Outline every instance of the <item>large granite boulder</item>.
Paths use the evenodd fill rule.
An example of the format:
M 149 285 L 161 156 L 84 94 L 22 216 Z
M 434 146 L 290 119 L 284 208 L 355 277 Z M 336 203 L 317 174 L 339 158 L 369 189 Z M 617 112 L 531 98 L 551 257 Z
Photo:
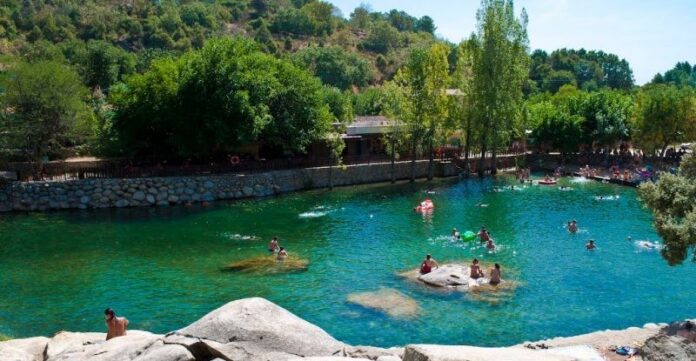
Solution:
M 469 288 L 486 285 L 488 284 L 488 278 L 473 279 L 469 277 L 469 266 L 458 264 L 444 264 L 428 273 L 421 275 L 418 268 L 413 270 L 401 273 L 400 275 L 410 280 L 424 283 L 429 286 L 462 290 L 468 290 Z
M 45 352 L 49 339 L 45 337 L 34 337 L 32 338 L 12 340 L 0 342 L 0 360 L 17 361 L 43 361 Z
M 196 359 L 190 351 L 185 346 L 170 344 L 166 344 L 162 341 L 157 341 L 152 345 L 142 354 L 133 359 L 133 361 L 196 361 Z
M 163 337 L 142 331 L 129 331 L 126 336 L 117 337 L 107 341 L 99 340 L 101 341 L 91 344 L 87 344 L 80 348 L 68 349 L 54 356 L 47 359 L 47 361 L 130 361 L 141 355 L 145 354 L 147 350 Z
M 106 333 L 82 333 L 61 331 L 48 341 L 46 352 L 46 357 L 50 360 L 62 353 L 82 352 L 90 345 L 104 341 L 106 337 Z
M 222 344 L 248 342 L 264 352 L 279 352 L 302 356 L 331 356 L 340 353 L 345 346 L 318 327 L 300 318 L 271 302 L 261 298 L 251 298 L 231 302 L 208 314 L 192 324 L 176 332 L 175 334 L 215 341 Z

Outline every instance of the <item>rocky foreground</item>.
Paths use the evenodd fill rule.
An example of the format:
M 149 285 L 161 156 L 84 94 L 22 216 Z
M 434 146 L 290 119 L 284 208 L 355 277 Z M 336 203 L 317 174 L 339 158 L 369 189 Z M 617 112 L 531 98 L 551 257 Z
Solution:
M 612 345 L 640 346 L 643 359 L 648 361 L 675 360 L 696 360 L 696 343 L 690 343 L 678 336 L 671 336 L 675 328 L 664 325 L 647 325 L 643 328 L 632 328 L 621 331 L 604 331 L 575 337 L 555 339 L 503 348 L 488 348 L 465 346 L 412 345 L 401 348 L 384 349 L 366 346 L 351 346 L 340 342 L 318 327 L 303 320 L 286 310 L 264 299 L 250 298 L 231 302 L 212 312 L 187 327 L 164 335 L 158 335 L 142 331 L 129 331 L 126 336 L 115 338 L 107 342 L 103 333 L 83 333 L 61 332 L 50 338 L 38 337 L 0 342 L 0 360 L 5 361 L 194 361 L 275 361 L 296 360 L 333 361 L 503 361 L 507 360 L 534 361 L 581 361 L 620 360 L 605 352 Z

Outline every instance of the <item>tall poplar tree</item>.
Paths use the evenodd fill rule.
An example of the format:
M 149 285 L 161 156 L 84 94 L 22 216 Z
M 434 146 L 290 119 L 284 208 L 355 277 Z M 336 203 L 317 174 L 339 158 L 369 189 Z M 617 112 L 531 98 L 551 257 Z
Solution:
M 480 145 L 482 154 L 479 172 L 483 172 L 485 154 L 490 149 L 492 153 L 492 173 L 496 173 L 496 156 L 499 147 L 519 130 L 516 126 L 521 118 L 523 102 L 523 86 L 527 80 L 529 69 L 529 62 L 526 12 L 523 8 L 520 18 L 515 17 L 513 0 L 482 0 L 480 9 L 477 14 L 478 30 L 471 40 L 477 43 L 473 64 L 474 79 L 473 84 L 475 100 L 473 104 L 476 118 L 480 120 L 483 130 L 480 136 Z

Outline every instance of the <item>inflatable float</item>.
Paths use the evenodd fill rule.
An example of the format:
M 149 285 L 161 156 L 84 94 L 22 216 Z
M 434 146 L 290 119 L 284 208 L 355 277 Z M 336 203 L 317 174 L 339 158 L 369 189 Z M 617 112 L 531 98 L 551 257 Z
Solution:
M 471 231 L 467 231 L 463 233 L 461 238 L 465 241 L 470 241 L 474 240 L 477 236 L 476 233 L 475 233 Z
M 553 185 L 557 184 L 557 181 L 554 179 L 543 179 L 538 181 L 538 184 L 543 185 Z
M 414 208 L 414 211 L 420 212 L 421 211 L 429 211 L 434 209 L 434 203 L 429 199 L 425 199 L 427 200 L 422 201 L 419 205 Z

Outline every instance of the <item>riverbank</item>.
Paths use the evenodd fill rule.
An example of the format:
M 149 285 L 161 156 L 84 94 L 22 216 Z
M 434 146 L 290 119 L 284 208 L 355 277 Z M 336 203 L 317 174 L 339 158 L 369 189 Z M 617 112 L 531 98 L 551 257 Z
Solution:
M 625 360 L 611 351 L 611 346 L 631 346 L 640 352 L 634 360 L 692 360 L 696 353 L 696 345 L 678 336 L 670 336 L 676 331 L 665 324 L 653 324 L 616 331 L 601 331 L 573 337 L 558 338 L 506 347 L 492 348 L 468 346 L 410 345 L 404 347 L 384 348 L 348 345 L 337 340 L 315 325 L 303 320 L 286 310 L 262 298 L 250 298 L 231 302 L 211 312 L 189 326 L 163 335 L 158 335 L 143 331 L 129 331 L 127 335 L 104 342 L 105 333 L 88 333 L 60 332 L 51 338 L 37 337 L 0 342 L 0 360 L 25 361 L 55 361 L 72 360 L 95 361 L 151 361 L 266 360 L 363 361 L 367 360 L 386 361 L 489 361 L 511 360 L 534 361 L 578 361 Z

